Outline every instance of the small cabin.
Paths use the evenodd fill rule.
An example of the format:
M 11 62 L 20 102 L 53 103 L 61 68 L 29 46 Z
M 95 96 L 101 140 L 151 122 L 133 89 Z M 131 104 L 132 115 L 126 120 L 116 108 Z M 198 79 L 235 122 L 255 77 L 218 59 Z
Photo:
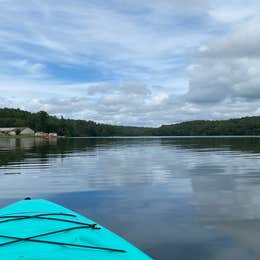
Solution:
M 35 131 L 28 127 L 3 127 L 5 128 L 0 128 L 0 134 L 5 135 L 13 136 L 18 135 L 34 135 Z
M 35 135 L 37 137 L 47 137 L 50 135 L 48 133 L 42 132 L 36 132 Z
M 33 132 L 35 131 L 30 128 L 26 127 L 21 129 L 19 130 L 21 130 L 20 135 L 34 135 L 35 132 Z
M 58 137 L 58 134 L 56 133 L 49 133 L 49 137 L 54 137 L 54 138 Z

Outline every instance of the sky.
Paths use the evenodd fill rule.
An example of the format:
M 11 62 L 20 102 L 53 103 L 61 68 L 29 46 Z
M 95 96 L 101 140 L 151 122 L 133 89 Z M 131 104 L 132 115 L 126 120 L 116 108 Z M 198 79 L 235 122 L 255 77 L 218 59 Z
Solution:
M 92 120 L 99 122 L 120 125 L 157 126 L 191 120 L 205 119 L 214 120 L 256 115 L 260 115 L 260 1 L 254 0 L 130 0 L 64 0 L 60 1 L 46 0 L 0 0 L 0 107 L 18 108 L 34 112 L 44 110 L 53 115 L 69 118 Z

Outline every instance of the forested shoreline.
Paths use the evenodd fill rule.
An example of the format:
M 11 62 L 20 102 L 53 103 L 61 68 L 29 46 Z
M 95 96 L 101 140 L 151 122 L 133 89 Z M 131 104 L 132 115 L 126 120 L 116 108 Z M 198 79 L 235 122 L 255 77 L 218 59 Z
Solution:
M 192 136 L 235 135 L 260 135 L 260 116 L 250 117 L 246 117 L 238 119 L 222 120 L 215 121 L 203 120 L 190 121 L 171 125 L 163 125 L 157 128 L 147 127 L 120 126 L 97 123 L 93 121 L 79 120 L 60 118 L 50 115 L 43 111 L 33 113 L 19 109 L 3 108 L 0 111 L 0 127 L 30 127 L 36 131 L 51 132 L 56 132 L 61 136 L 75 137 L 90 136 L 172 136 Z

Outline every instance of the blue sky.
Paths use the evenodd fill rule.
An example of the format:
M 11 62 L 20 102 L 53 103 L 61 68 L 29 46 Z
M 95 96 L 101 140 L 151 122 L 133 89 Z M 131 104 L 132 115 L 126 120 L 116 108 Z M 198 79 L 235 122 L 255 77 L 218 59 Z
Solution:
M 124 0 L 99 0 L 95 1 L 79 0 L 72 1 L 30 0 L 25 1 L 13 0 L 0 0 L 0 107 L 17 107 L 31 111 L 45 110 L 52 114 L 116 124 L 131 125 L 146 125 L 155 126 L 188 120 L 205 119 L 221 119 L 251 115 L 259 115 L 260 111 L 259 101 L 260 95 L 260 48 L 258 44 L 260 37 L 259 1 L 244 1 L 176 0 Z

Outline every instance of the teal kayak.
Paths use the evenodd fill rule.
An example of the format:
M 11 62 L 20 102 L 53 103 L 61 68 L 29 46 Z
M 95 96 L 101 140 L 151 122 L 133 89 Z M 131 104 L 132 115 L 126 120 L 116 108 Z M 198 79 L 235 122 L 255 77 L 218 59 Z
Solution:
M 0 210 L 0 259 L 9 260 L 77 260 L 82 259 L 105 260 L 130 259 L 147 260 L 151 258 L 122 238 L 107 229 L 87 218 L 59 205 L 46 200 L 34 200 L 26 199 L 10 205 Z

